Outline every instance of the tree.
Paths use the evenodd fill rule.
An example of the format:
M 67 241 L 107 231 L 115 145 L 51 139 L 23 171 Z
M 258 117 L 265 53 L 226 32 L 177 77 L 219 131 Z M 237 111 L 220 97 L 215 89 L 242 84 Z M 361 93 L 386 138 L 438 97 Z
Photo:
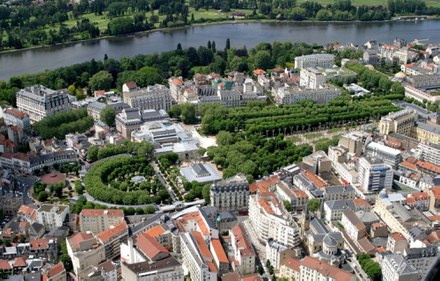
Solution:
M 292 211 L 292 206 L 290 202 L 291 201 L 285 200 L 284 199 L 283 204 L 284 206 L 287 211 L 290 212 Z
M 272 59 L 270 54 L 269 51 L 265 50 L 260 50 L 255 54 L 254 59 L 255 68 L 268 69 L 272 67 Z
M 98 160 L 98 153 L 99 149 L 98 146 L 94 145 L 93 145 L 91 146 L 90 146 L 87 152 L 87 158 L 88 160 L 93 162 Z
M 147 214 L 154 214 L 156 210 L 155 209 L 153 205 L 149 205 L 147 206 L 146 206 L 144 211 L 146 215 Z
M 313 198 L 309 200 L 308 207 L 311 212 L 315 212 L 319 210 L 321 202 L 317 199 L 315 198 Z
M 104 122 L 109 126 L 111 127 L 114 126 L 115 122 L 115 118 L 116 114 L 115 109 L 111 107 L 105 107 L 100 113 L 100 120 Z
M 80 180 L 76 180 L 75 183 L 75 193 L 76 191 L 78 195 L 81 195 L 83 192 L 83 186 Z
M 37 196 L 37 200 L 41 202 L 43 202 L 47 201 L 47 200 L 49 196 L 49 194 L 45 191 L 41 191 Z
M 112 76 L 109 72 L 105 71 L 100 71 L 92 76 L 89 81 L 89 87 L 90 87 L 92 91 L 98 90 L 102 90 L 109 91 L 111 87 L 113 82 L 113 78 Z

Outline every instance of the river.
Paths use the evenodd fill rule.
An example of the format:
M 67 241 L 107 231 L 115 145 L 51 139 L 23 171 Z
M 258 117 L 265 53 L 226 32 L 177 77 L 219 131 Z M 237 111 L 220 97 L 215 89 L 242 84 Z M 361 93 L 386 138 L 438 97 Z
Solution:
M 261 42 L 286 41 L 323 44 L 333 42 L 362 44 L 369 40 L 374 39 L 384 42 L 391 42 L 396 37 L 404 38 L 408 40 L 419 39 L 429 39 L 429 42 L 435 42 L 440 43 L 440 20 L 426 20 L 415 22 L 358 22 L 336 23 L 293 22 L 273 23 L 266 22 L 246 23 L 233 23 L 198 26 L 146 33 L 136 35 L 82 42 L 73 44 L 31 49 L 0 54 L 0 80 L 5 80 L 15 75 L 27 73 L 32 73 L 83 62 L 94 58 L 98 60 L 103 59 L 105 54 L 112 58 L 119 58 L 123 56 L 134 56 L 138 54 L 147 54 L 175 49 L 179 42 L 184 48 L 192 46 L 206 45 L 208 40 L 215 41 L 218 48 L 224 48 L 226 38 L 230 38 L 232 46 L 239 47 L 246 46 L 250 48 Z

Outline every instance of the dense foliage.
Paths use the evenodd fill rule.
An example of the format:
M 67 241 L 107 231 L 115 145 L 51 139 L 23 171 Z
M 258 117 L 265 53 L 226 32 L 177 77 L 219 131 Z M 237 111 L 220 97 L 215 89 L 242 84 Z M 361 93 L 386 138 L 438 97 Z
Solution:
M 159 204 L 162 202 L 168 202 L 169 194 L 156 177 L 153 177 L 154 171 L 150 165 L 147 157 L 143 156 L 129 157 L 131 156 L 119 156 L 121 157 L 112 158 L 102 162 L 96 162 L 86 175 L 84 181 L 86 190 L 90 195 L 99 200 L 116 204 L 133 205 L 148 204 L 152 202 Z M 138 175 L 144 176 L 147 180 L 140 183 L 132 183 L 130 178 Z
M 248 181 L 252 181 L 255 178 L 259 178 L 269 175 L 281 167 L 286 166 L 292 163 L 301 161 L 303 157 L 312 153 L 311 147 L 305 145 L 301 146 L 296 146 L 291 142 L 283 140 L 282 134 L 274 138 L 267 139 L 263 136 L 259 134 L 247 135 L 244 133 L 231 133 L 222 131 L 217 134 L 218 147 L 209 147 L 207 152 L 209 157 L 217 165 L 223 168 L 223 178 L 227 178 L 235 175 L 240 172 L 247 176 Z
M 378 281 L 382 280 L 382 274 L 380 264 L 372 260 L 371 256 L 365 253 L 361 253 L 357 258 L 359 262 L 359 263 L 364 271 L 372 281 Z
M 87 109 L 79 109 L 81 110 L 70 111 L 57 113 L 51 116 L 46 117 L 42 120 L 33 124 L 32 129 L 39 135 L 44 139 L 48 139 L 54 137 L 58 139 L 64 139 L 67 134 L 72 133 L 82 133 L 90 129 L 93 125 L 93 118 L 87 115 Z
M 428 8 L 424 1 L 414 0 L 388 0 L 386 4 L 378 6 L 372 6 L 362 5 L 358 7 L 354 6 L 350 0 L 334 0 L 328 5 L 322 5 L 315 1 L 306 1 L 298 4 L 296 0 L 233 0 L 192 0 L 188 1 L 178 0 L 139 0 L 129 1 L 113 0 L 81 1 L 73 3 L 66 0 L 49 0 L 34 6 L 28 0 L 19 4 L 0 6 L 0 49 L 12 48 L 17 49 L 38 45 L 50 45 L 72 41 L 95 38 L 105 35 L 118 35 L 159 28 L 174 27 L 198 23 L 231 20 L 238 20 L 233 11 L 252 19 L 294 20 L 299 21 L 306 20 L 329 21 L 333 20 L 342 21 L 360 20 L 364 21 L 389 19 L 393 16 L 403 14 L 413 14 L 440 15 L 440 8 Z M 214 16 L 204 17 L 202 9 L 220 11 Z
M 145 156 L 150 157 L 153 149 L 152 145 L 148 142 L 144 141 L 139 143 L 135 143 L 128 140 L 126 140 L 121 144 L 117 145 L 109 144 L 104 147 L 99 147 L 94 145 L 89 148 L 87 152 L 87 159 L 92 162 L 106 158 L 112 156 L 122 154 L 133 154 L 141 156 Z

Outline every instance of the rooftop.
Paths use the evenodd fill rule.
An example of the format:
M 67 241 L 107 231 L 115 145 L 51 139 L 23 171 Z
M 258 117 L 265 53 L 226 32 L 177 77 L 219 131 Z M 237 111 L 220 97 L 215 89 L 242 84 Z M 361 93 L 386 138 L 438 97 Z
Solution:
M 80 216 L 87 217 L 101 217 L 105 216 L 112 217 L 119 217 L 123 218 L 124 216 L 124 214 L 122 210 L 118 209 L 106 209 L 108 210 L 100 209 L 84 209 L 80 212 Z
M 111 239 L 120 235 L 124 233 L 124 232 L 128 234 L 128 227 L 125 221 L 124 220 L 119 223 L 103 231 L 96 234 L 96 236 L 101 242 L 105 242 L 111 240 Z

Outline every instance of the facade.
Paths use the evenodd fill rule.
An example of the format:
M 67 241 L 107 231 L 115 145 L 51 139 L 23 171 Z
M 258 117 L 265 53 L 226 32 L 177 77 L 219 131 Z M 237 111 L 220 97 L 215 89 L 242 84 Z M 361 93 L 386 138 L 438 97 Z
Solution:
M 390 113 L 387 115 L 381 118 L 379 125 L 379 130 L 380 134 L 385 135 L 392 133 L 396 133 L 405 135 L 410 136 L 412 128 L 417 120 L 418 115 L 416 110 L 409 109 L 405 109 L 399 111 Z
M 278 105 L 282 104 L 287 105 L 293 104 L 306 99 L 310 99 L 318 103 L 325 103 L 341 95 L 340 90 L 333 86 L 328 84 L 325 84 L 320 87 L 315 89 L 306 88 L 297 86 L 284 86 L 272 91 L 274 96 L 275 103 Z
M 363 192 L 372 192 L 379 191 L 383 189 L 388 189 L 389 191 L 392 187 L 393 181 L 393 172 L 392 168 L 388 165 L 384 164 L 382 160 L 378 158 L 369 158 L 361 157 L 359 160 L 359 181 L 361 188 Z
M 30 120 L 29 115 L 18 110 L 14 108 L 8 108 L 4 110 L 3 114 L 3 118 L 6 125 L 11 126 L 17 126 L 21 128 L 26 131 L 30 129 Z
M 242 225 L 238 224 L 230 230 L 231 243 L 233 251 L 235 263 L 231 263 L 235 272 L 238 272 L 243 275 L 246 275 L 255 273 L 255 266 L 256 254 L 250 241 Z
M 153 263 L 149 261 L 145 261 L 131 264 L 121 263 L 121 275 L 123 280 L 144 281 L 163 281 L 172 280 L 181 281 L 185 280 L 184 272 L 182 266 L 175 258 L 170 256 L 162 260 Z
M 133 108 L 137 108 L 142 111 L 146 109 L 153 109 L 160 110 L 162 109 L 168 111 L 170 108 L 172 103 L 172 99 L 170 91 L 166 86 L 156 84 L 156 85 L 141 89 L 133 91 L 125 92 L 123 94 L 123 101 L 131 107 Z
M 37 222 L 41 224 L 45 227 L 46 231 L 51 231 L 58 228 L 62 226 L 64 221 L 66 217 L 69 213 L 69 206 L 63 205 L 44 204 L 36 211 L 37 215 Z
M 80 230 L 83 232 L 90 231 L 93 233 L 97 233 L 105 230 L 110 228 L 110 226 L 118 224 L 124 220 L 124 214 L 122 210 L 116 209 L 105 210 L 95 209 L 84 209 L 79 213 L 79 218 Z
M 337 200 L 325 201 L 323 209 L 324 209 L 324 217 L 326 221 L 340 221 L 342 218 L 342 214 L 346 209 L 350 209 L 356 212 L 361 210 L 366 211 L 371 211 L 371 205 L 366 200 L 357 198 L 358 199 L 351 199 Z
M 387 245 L 387 249 L 393 253 L 397 253 L 398 252 L 403 253 L 405 249 L 406 250 L 408 246 L 408 242 L 407 241 L 403 235 L 397 232 L 393 232 L 388 236 Z
M 236 211 L 246 209 L 248 205 L 249 191 L 249 185 L 244 175 L 238 175 L 231 178 L 217 182 L 212 185 L 210 189 L 210 199 L 211 205 L 221 210 L 225 210 Z
M 336 69 L 334 68 L 323 68 L 310 67 L 306 68 L 302 68 L 300 74 L 300 86 L 308 88 L 315 89 L 322 87 L 328 80 L 332 80 L 347 81 L 352 79 L 356 77 L 355 73 L 347 69 L 341 68 Z
M 80 232 L 66 239 L 66 244 L 68 253 L 72 261 L 73 268 L 76 275 L 90 266 L 95 266 L 106 260 L 104 244 L 103 246 L 93 235 L 89 233 Z
M 116 129 L 119 134 L 126 138 L 131 139 L 131 133 L 136 130 L 140 129 L 141 125 L 147 122 L 155 121 L 164 119 L 168 119 L 168 115 L 165 110 L 157 110 L 153 109 L 145 110 L 141 111 L 136 108 L 127 108 L 122 110 L 122 112 L 117 114 L 115 120 Z
M 314 54 L 312 55 L 308 55 L 300 56 L 295 58 L 295 68 L 301 68 L 312 67 L 319 67 L 328 68 L 333 67 L 335 58 L 335 56 L 331 54 Z
M 422 245 L 425 247 L 417 248 L 407 248 L 404 252 L 404 257 L 407 262 L 415 268 L 418 272 L 420 277 L 424 278 L 438 258 L 438 249 L 436 245 Z
M 406 86 L 405 87 L 405 97 L 413 98 L 413 99 L 418 101 L 422 103 L 426 100 L 429 102 L 437 104 L 440 103 L 440 96 L 436 95 L 432 95 L 429 91 L 424 91 L 408 85 Z
M 409 281 L 418 280 L 418 271 L 411 265 L 405 260 L 401 254 L 391 254 L 385 256 L 382 265 L 382 271 L 383 281 Z
M 434 144 L 440 145 L 440 126 L 432 123 L 424 122 L 416 122 L 416 124 L 412 131 L 411 136 L 412 137 L 420 141 L 421 142 L 428 142 Z
M 341 224 L 343 225 L 346 232 L 350 237 L 352 240 L 356 241 L 366 236 L 366 227 L 365 225 L 357 216 L 351 209 L 348 209 L 342 212 Z
M 106 258 L 108 260 L 116 258 L 120 256 L 120 246 L 123 241 L 127 240 L 128 236 L 128 227 L 125 221 L 122 221 L 115 225 L 112 225 L 108 228 L 96 234 L 96 238 L 98 239 L 100 243 L 104 245 Z
M 266 196 L 258 195 L 251 195 L 249 198 L 249 206 L 250 222 L 258 237 L 263 243 L 267 243 L 270 238 L 289 247 L 297 247 L 300 243 L 300 228 L 291 217 L 289 213 L 285 211 L 282 203 L 277 199 L 273 193 Z
M 194 231 L 192 232 L 186 232 L 180 234 L 181 242 L 181 249 L 182 259 L 183 263 L 189 272 L 192 280 L 202 280 L 211 281 L 217 280 L 217 270 L 214 265 L 212 256 L 209 251 L 205 243 L 203 238 L 199 232 Z
M 265 250 L 265 259 L 270 261 L 271 265 L 275 268 L 274 269 L 278 271 L 281 265 L 282 264 L 286 262 L 288 258 L 297 256 L 296 255 L 296 251 L 295 250 L 284 245 L 278 242 L 271 239 L 268 239 L 270 240 L 266 243 Z
M 36 122 L 42 120 L 44 117 L 52 115 L 59 112 L 69 111 L 71 107 L 67 94 L 60 91 L 52 90 L 41 85 L 35 85 L 28 88 L 22 89 L 16 94 L 17 102 L 17 108 L 21 111 L 29 115 L 29 117 L 32 122 Z
M 400 151 L 396 149 L 386 146 L 386 145 L 374 142 L 369 142 L 366 147 L 365 152 L 366 155 L 371 157 L 372 158 L 378 158 L 382 160 L 386 164 L 394 168 L 401 162 L 402 162 L 402 156 Z
M 433 163 L 435 165 L 440 166 L 440 146 L 439 144 L 425 143 L 419 143 L 418 148 L 420 150 L 421 154 L 421 160 Z

